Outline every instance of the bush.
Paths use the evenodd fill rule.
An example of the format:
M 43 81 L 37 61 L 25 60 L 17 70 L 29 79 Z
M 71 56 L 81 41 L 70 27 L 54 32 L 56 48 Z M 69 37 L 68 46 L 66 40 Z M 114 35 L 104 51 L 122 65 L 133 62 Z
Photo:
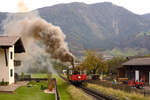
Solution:
M 24 72 L 22 72 L 21 75 L 21 79 L 24 79 Z
M 31 81 L 27 84 L 30 85 L 35 85 L 36 83 L 36 81 Z
M 6 84 L 4 83 L 4 79 L 2 79 L 1 85 L 2 85 Z
M 6 82 L 2 81 L 1 83 L 0 81 L 0 86 L 8 85 L 9 83 L 10 82 Z
M 41 85 L 40 89 L 43 90 L 47 89 L 47 87 L 46 87 L 42 85 Z
M 5 85 L 8 85 L 10 83 L 8 82 L 4 82 Z

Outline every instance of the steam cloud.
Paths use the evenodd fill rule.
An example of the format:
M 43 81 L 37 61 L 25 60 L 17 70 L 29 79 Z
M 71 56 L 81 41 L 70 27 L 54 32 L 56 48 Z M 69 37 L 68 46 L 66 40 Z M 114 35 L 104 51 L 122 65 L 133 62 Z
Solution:
M 45 52 L 51 55 L 51 58 L 58 59 L 63 62 L 71 62 L 73 65 L 74 59 L 74 57 L 69 51 L 67 43 L 65 41 L 66 36 L 64 34 L 60 28 L 51 24 L 47 22 L 39 16 L 37 11 L 29 13 L 23 13 L 15 15 L 8 15 L 8 17 L 3 23 L 3 25 L 4 33 L 8 35 L 20 35 L 23 39 L 24 44 L 25 42 L 25 47 L 29 50 L 31 51 L 30 46 L 31 48 L 31 44 L 35 44 L 33 43 L 39 41 L 44 45 L 42 47 L 44 48 Z M 18 3 L 18 8 L 16 9 L 20 12 L 26 12 L 29 10 L 22 0 Z M 37 51 L 33 51 L 31 52 L 35 52 Z
M 29 9 L 23 0 L 20 0 L 17 5 L 17 11 L 20 12 L 28 12 L 29 10 Z

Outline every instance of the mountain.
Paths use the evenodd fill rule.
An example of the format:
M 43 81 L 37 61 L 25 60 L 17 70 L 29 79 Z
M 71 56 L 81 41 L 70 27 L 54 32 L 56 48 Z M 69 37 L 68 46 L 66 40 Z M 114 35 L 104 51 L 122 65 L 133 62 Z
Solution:
M 69 46 L 75 50 L 91 48 L 97 49 L 99 48 L 108 49 L 112 49 L 116 47 L 123 48 L 145 48 L 149 49 L 150 45 L 148 43 L 149 39 L 150 38 L 146 36 L 138 37 L 136 36 L 142 32 L 146 32 L 149 31 L 150 27 L 150 21 L 143 17 L 143 16 L 135 14 L 122 7 L 113 4 L 108 2 L 92 4 L 88 5 L 83 3 L 79 3 L 75 2 L 76 3 L 66 4 L 61 4 L 50 7 L 47 7 L 39 9 L 39 10 L 41 17 L 52 23 L 61 27 L 64 32 L 67 36 L 67 41 L 69 41 Z
M 60 4 L 48 7 L 37 9 L 38 10 L 41 17 L 55 25 L 60 26 L 63 31 L 67 36 L 66 42 L 67 41 L 69 46 L 74 54 L 79 55 L 84 50 L 89 48 L 100 51 L 101 50 L 111 50 L 115 48 L 125 49 L 126 51 L 126 48 L 134 48 L 138 49 L 142 48 L 146 49 L 150 52 L 150 34 L 149 36 L 150 28 L 150 20 L 146 17 L 142 15 L 139 15 L 135 14 L 128 10 L 122 7 L 113 4 L 109 2 L 98 3 L 94 4 L 88 4 L 76 2 L 72 3 L 66 4 Z M 0 13 L 0 23 L 5 17 L 5 13 Z
M 145 18 L 145 19 L 150 20 L 150 13 L 146 14 L 141 15 Z

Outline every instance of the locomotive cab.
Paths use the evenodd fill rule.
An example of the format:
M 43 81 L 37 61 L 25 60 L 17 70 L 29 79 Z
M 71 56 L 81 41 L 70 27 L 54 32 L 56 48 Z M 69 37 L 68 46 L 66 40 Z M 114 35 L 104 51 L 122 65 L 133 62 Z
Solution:
M 86 81 L 87 77 L 85 71 L 76 70 L 70 69 L 68 69 L 67 72 L 67 77 L 70 82 L 75 83 L 81 83 L 85 81 Z

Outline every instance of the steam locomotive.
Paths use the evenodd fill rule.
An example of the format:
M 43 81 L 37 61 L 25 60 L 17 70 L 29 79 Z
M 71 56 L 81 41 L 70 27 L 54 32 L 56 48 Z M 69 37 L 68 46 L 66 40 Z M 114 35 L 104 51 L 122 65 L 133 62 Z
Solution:
M 67 78 L 71 83 L 76 84 L 82 84 L 83 81 L 84 83 L 87 79 L 87 76 L 85 72 L 78 69 L 79 70 L 77 70 L 73 68 L 72 69 L 68 69 L 67 72 Z

